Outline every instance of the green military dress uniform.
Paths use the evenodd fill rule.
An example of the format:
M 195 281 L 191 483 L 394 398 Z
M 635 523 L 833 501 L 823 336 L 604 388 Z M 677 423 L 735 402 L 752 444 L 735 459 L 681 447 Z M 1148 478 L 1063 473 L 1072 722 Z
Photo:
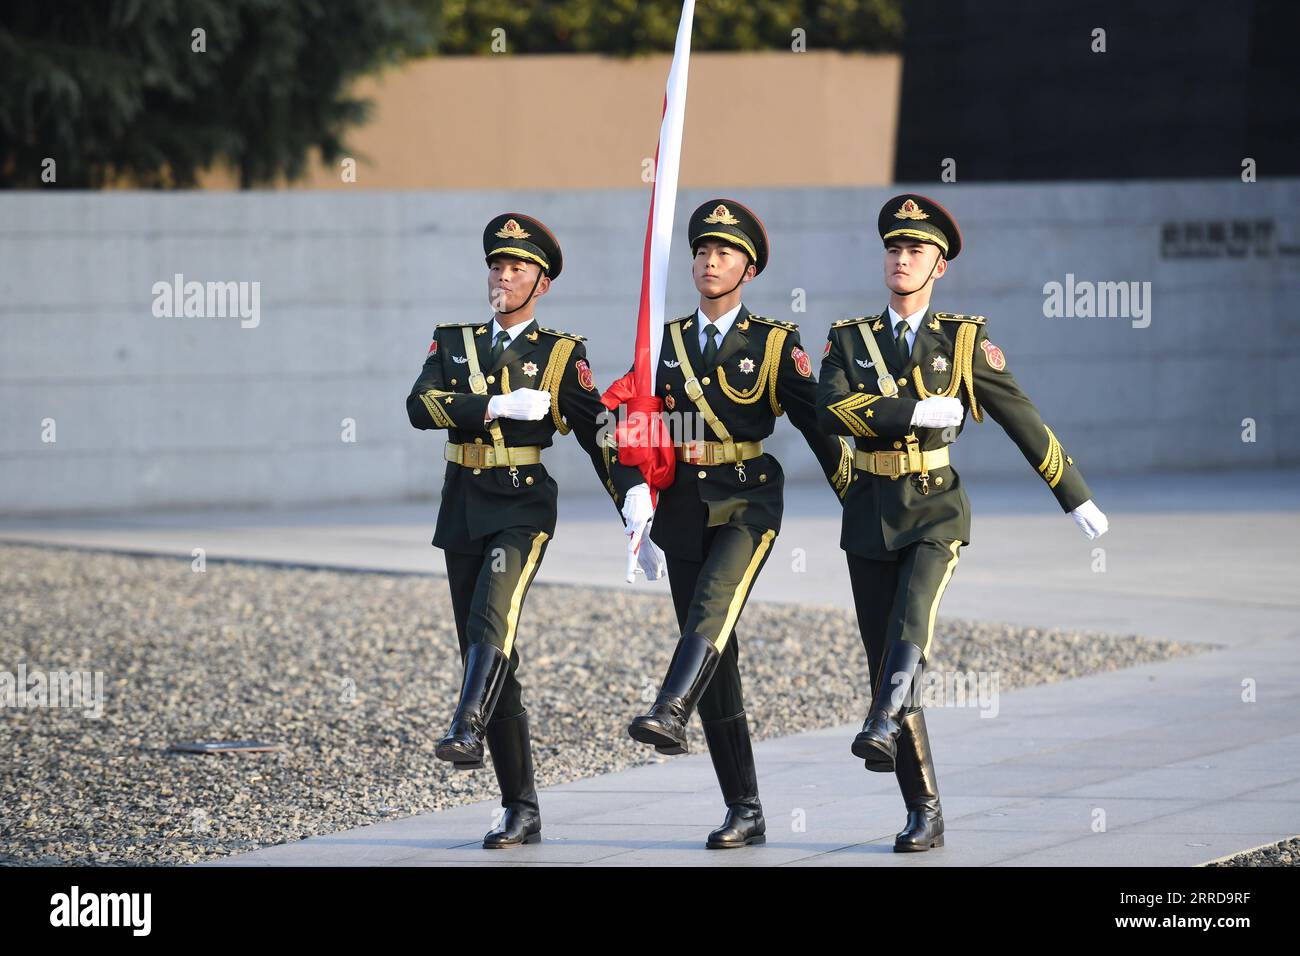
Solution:
M 851 457 L 847 441 L 821 432 L 816 415 L 816 381 L 794 323 L 754 315 L 743 304 L 708 362 L 701 348 L 698 313 L 676 319 L 665 327 L 656 387 L 677 453 L 674 483 L 661 491 L 649 536 L 664 552 L 681 636 L 654 707 L 629 725 L 630 736 L 668 754 L 686 752 L 685 725 L 696 704 L 728 809 L 727 822 L 709 836 L 709 847 L 739 846 L 763 840 L 763 827 L 738 664 L 737 621 L 782 524 L 784 473 L 778 460 L 761 446 L 785 413 L 804 437 L 837 495 L 847 491 Z M 767 237 L 757 216 L 733 200 L 712 200 L 697 209 L 688 226 L 692 250 L 705 239 L 718 238 L 745 251 L 760 272 L 767 260 Z
M 989 339 L 985 317 L 928 310 L 919 325 L 909 352 L 903 355 L 887 309 L 880 314 L 838 321 L 831 326 L 819 378 L 817 404 L 822 427 L 829 433 L 853 438 L 854 471 L 843 505 L 841 547 L 847 554 L 856 610 L 873 682 L 871 713 L 881 719 L 874 729 L 870 715 L 853 749 L 872 770 L 896 771 L 909 811 L 909 824 L 896 843 L 896 850 L 917 850 L 942 845 L 942 823 L 921 706 L 910 699 L 897 707 L 909 684 L 919 692 L 921 667 L 929 656 L 938 605 L 956 567 L 960 548 L 970 542 L 970 504 L 948 450 L 965 425 L 932 429 L 910 425 L 917 402 L 935 395 L 956 398 L 977 423 L 986 411 L 1005 430 L 1068 513 L 1092 497 L 1082 476 L 1009 371 L 1004 353 Z M 949 261 L 960 251 L 960 233 L 946 210 L 925 197 L 911 194 L 890 199 L 881 212 L 879 231 L 886 242 L 898 236 L 936 243 Z M 895 682 L 892 705 L 885 703 Z
M 463 769 L 482 767 L 482 739 L 486 734 L 509 813 L 503 835 L 489 835 L 487 846 L 506 846 L 537 837 L 531 830 L 537 816 L 525 712 L 517 674 L 519 658 L 515 640 L 523 602 L 556 530 L 558 487 L 541 460 L 556 434 L 574 433 L 618 510 L 628 489 L 644 481 L 639 469 L 621 463 L 586 357 L 583 337 L 529 323 L 494 356 L 491 321 L 438 325 L 423 367 L 405 403 L 410 421 L 415 428 L 446 430 L 444 485 L 433 543 L 444 550 L 460 651 L 465 665 L 461 696 L 449 735 L 440 743 L 437 755 Z M 539 221 L 519 214 L 502 214 L 491 221 L 484 233 L 485 259 L 508 256 L 537 262 L 552 279 L 560 274 L 560 246 Z M 552 409 L 542 420 L 485 419 L 490 398 L 521 388 L 550 392 Z

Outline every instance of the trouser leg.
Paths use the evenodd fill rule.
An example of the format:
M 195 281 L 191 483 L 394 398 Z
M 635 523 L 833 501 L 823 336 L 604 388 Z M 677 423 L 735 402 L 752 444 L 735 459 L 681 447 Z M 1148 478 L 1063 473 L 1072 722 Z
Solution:
M 725 719 L 744 711 L 734 628 L 754 583 L 769 554 L 775 532 L 742 525 L 723 525 L 711 531 L 703 561 L 698 564 L 668 558 L 669 576 L 682 635 L 657 699 L 649 713 L 633 720 L 628 733 L 639 742 L 652 743 L 661 753 L 684 753 L 687 749 L 685 729 L 691 713 L 699 704 L 702 719 Z
M 454 762 L 458 768 L 482 767 L 483 737 L 487 723 L 494 715 L 509 719 L 524 713 L 521 690 L 517 676 L 519 656 L 514 644 L 525 595 L 540 565 L 548 539 L 547 533 L 527 528 L 508 528 L 488 538 L 482 555 L 448 555 L 448 570 L 458 634 L 465 665 L 460 698 L 449 732 L 438 745 L 437 756 Z
M 893 772 L 902 717 L 919 709 L 922 669 L 930 648 L 938 606 L 956 565 L 960 541 L 922 540 L 901 550 L 885 631 L 884 655 L 873 677 L 873 697 L 866 720 L 852 747 L 853 753 L 863 758 L 868 769 Z M 882 599 L 889 575 L 881 574 L 871 583 L 870 567 L 858 566 L 863 601 Z M 878 641 L 879 614 L 870 612 L 871 643 Z

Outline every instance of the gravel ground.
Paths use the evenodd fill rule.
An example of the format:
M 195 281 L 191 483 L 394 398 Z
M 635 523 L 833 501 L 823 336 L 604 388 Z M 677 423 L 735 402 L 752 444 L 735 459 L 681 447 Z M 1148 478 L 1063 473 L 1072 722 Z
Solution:
M 214 562 L 195 574 L 189 560 L 0 545 L 0 671 L 103 671 L 104 715 L 94 720 L 67 706 L 0 710 L 0 864 L 183 864 L 499 796 L 492 770 L 456 774 L 433 754 L 459 694 L 460 665 L 449 598 L 442 578 L 308 570 Z M 625 724 L 650 701 L 675 644 L 675 620 L 665 586 L 652 593 L 536 584 L 529 592 L 518 634 L 526 706 L 530 709 L 539 787 L 661 760 L 626 737 Z M 865 655 L 851 614 L 836 608 L 755 602 L 747 607 L 737 630 L 752 732 L 760 739 L 861 720 L 867 704 Z M 1000 689 L 1056 681 L 1202 650 L 1204 646 L 950 620 L 938 624 L 931 669 L 998 671 Z M 281 752 L 201 756 L 167 753 L 169 743 L 249 737 L 284 744 Z M 692 742 L 704 747 L 696 722 Z
M 1300 866 L 1300 837 L 1293 837 L 1274 844 L 1238 854 L 1228 859 L 1207 864 L 1207 867 L 1287 866 Z

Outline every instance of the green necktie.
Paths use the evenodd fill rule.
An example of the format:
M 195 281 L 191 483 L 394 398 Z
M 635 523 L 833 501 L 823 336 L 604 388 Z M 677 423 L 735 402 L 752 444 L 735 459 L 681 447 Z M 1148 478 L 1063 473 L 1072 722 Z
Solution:
M 707 339 L 703 352 L 703 358 L 706 369 L 712 368 L 714 363 L 718 349 L 718 329 L 714 324 L 708 323 L 705 327 Z
M 904 367 L 910 359 L 910 349 L 908 345 L 906 336 L 909 328 L 908 323 L 904 318 L 897 323 L 896 330 L 896 346 Z
M 495 337 L 491 352 L 491 363 L 495 366 L 503 353 L 510 339 L 508 331 L 502 330 L 497 333 Z

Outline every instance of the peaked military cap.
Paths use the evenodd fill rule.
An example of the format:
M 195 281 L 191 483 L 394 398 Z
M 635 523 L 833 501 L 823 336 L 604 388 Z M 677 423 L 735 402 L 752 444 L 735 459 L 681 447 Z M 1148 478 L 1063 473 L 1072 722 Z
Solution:
M 734 200 L 724 199 L 712 199 L 699 206 L 691 215 L 688 226 L 688 235 L 691 249 L 694 253 L 700 242 L 710 238 L 719 239 L 739 248 L 746 252 L 756 267 L 756 275 L 762 272 L 768 261 L 768 240 L 765 228 L 757 216 L 745 206 Z
M 879 215 L 878 226 L 881 237 L 886 244 L 893 238 L 906 237 L 938 245 L 945 259 L 951 260 L 956 258 L 962 248 L 962 238 L 958 226 L 947 210 L 930 198 L 917 194 L 903 194 L 888 200 L 882 208 Z
M 514 213 L 503 213 L 493 218 L 484 229 L 483 246 L 487 263 L 496 255 L 509 255 L 539 264 L 551 279 L 557 278 L 562 269 L 562 253 L 557 239 L 539 220 L 522 214 Z

